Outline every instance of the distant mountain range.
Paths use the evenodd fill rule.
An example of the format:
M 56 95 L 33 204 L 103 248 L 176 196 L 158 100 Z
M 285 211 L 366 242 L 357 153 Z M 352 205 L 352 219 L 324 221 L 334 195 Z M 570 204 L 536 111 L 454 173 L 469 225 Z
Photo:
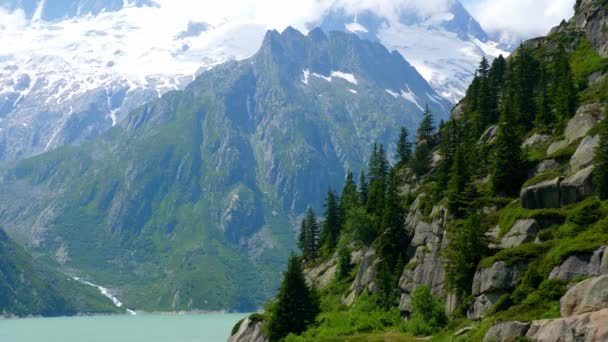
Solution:
M 147 34 L 148 23 L 162 20 L 164 14 L 158 3 L 150 0 L 125 1 L 121 0 L 67 0 L 55 1 L 27 0 L 0 0 L 0 6 L 13 11 L 21 9 L 29 21 L 25 26 L 14 29 L 5 26 L 0 35 L 7 48 L 0 52 L 0 162 L 17 160 L 62 146 L 90 141 L 125 118 L 127 113 L 171 90 L 182 89 L 203 71 L 230 60 L 241 60 L 252 56 L 259 48 L 267 28 L 263 23 L 225 21 L 212 25 L 205 22 L 184 22 L 180 28 L 168 27 L 164 32 Z M 454 103 L 462 96 L 482 55 L 495 56 L 500 52 L 475 21 L 456 0 L 436 18 L 428 18 L 409 12 L 401 13 L 397 19 L 385 17 L 370 10 L 359 13 L 348 13 L 345 8 L 334 5 L 316 22 L 309 27 L 321 26 L 325 31 L 338 30 L 354 32 L 361 37 L 382 43 L 390 49 L 397 49 L 430 84 L 436 93 L 418 93 L 412 88 L 420 107 L 438 94 Z
M 450 103 L 438 96 L 423 78 L 396 52 L 390 53 L 383 45 L 338 31 L 326 34 L 318 28 L 305 35 L 290 27 L 283 32 L 268 31 L 261 48 L 251 59 L 223 64 L 205 72 L 182 91 L 172 91 L 138 109 L 92 142 L 76 147 L 64 147 L 21 162 L 5 170 L 0 187 L 0 222 L 18 241 L 33 250 L 95 279 L 97 283 L 119 290 L 120 296 L 130 308 L 153 310 L 222 309 L 254 310 L 273 294 L 287 253 L 294 247 L 294 219 L 310 204 L 320 204 L 329 185 L 342 184 L 347 170 L 363 170 L 372 142 L 379 141 L 391 152 L 401 124 L 414 131 L 422 117 L 422 108 L 427 103 L 438 119 L 446 119 Z

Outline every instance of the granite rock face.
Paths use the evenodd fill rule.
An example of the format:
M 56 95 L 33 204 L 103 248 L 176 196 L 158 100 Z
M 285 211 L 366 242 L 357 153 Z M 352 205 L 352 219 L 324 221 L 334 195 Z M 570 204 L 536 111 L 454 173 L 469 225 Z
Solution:
M 533 219 L 525 219 L 523 220 L 518 220 L 507 234 L 502 238 L 500 246 L 503 248 L 512 248 L 520 245 L 524 243 L 533 242 L 540 228 L 537 222 Z
M 524 336 L 530 327 L 530 323 L 521 322 L 515 321 L 507 321 L 509 322 L 504 322 L 494 325 L 486 334 L 483 339 L 483 342 L 512 342 L 516 341 L 519 337 Z
M 525 269 L 525 265 L 521 264 L 510 266 L 501 261 L 494 264 L 491 267 L 479 269 L 476 273 L 473 280 L 472 293 L 475 299 L 472 309 L 467 313 L 468 319 L 479 319 L 484 317 L 488 311 L 499 299 L 503 295 L 507 293 L 515 287 L 517 283 L 521 278 Z
M 580 277 L 593 277 L 601 275 L 608 274 L 608 255 L 607 251 L 608 247 L 604 246 L 591 253 L 578 253 L 570 256 L 560 265 L 555 267 L 551 272 L 548 279 L 555 279 L 564 281 L 568 281 Z
M 593 164 L 566 178 L 560 177 L 524 188 L 520 191 L 520 198 L 522 202 L 522 206 L 527 209 L 558 208 L 571 204 L 579 202 L 593 195 L 594 191 L 592 180 L 593 176 Z
M 238 330 L 236 333 L 229 337 L 228 342 L 268 342 L 268 339 L 263 335 L 262 330 L 263 322 L 255 322 L 250 319 L 251 318 L 247 318 L 241 322 Z

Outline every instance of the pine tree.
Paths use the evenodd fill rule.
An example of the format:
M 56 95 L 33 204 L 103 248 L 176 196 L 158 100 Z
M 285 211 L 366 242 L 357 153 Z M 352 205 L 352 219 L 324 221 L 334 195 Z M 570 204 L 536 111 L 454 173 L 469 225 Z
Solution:
M 506 102 L 504 108 L 496 139 L 490 167 L 491 179 L 494 192 L 498 194 L 513 195 L 518 193 L 524 176 L 523 171 L 525 170 L 521 147 L 521 140 L 517 133 L 515 123 L 513 122 L 510 104 Z
M 512 79 L 510 83 L 511 100 L 515 106 L 512 113 L 516 123 L 520 125 L 523 129 L 527 131 L 532 128 L 536 114 L 535 89 L 538 82 L 539 74 L 538 62 L 534 57 L 530 49 L 522 44 L 518 50 L 514 62 L 514 73 L 511 74 Z
M 435 130 L 435 124 L 432 113 L 429 108 L 427 103 L 425 110 L 423 114 L 423 118 L 418 129 L 417 134 L 418 141 L 427 141 L 430 145 L 432 142 L 432 137 Z
M 465 194 L 466 187 L 469 180 L 469 174 L 465 162 L 465 154 L 464 149 L 461 144 L 457 149 L 453 164 L 450 172 L 451 176 L 448 186 L 447 196 L 448 200 L 448 208 L 451 213 L 457 217 L 460 217 L 463 213 L 463 209 L 467 206 L 467 202 Z
M 378 241 L 378 250 L 380 255 L 388 264 L 390 269 L 393 270 L 401 258 L 402 260 L 407 247 L 407 235 L 404 229 L 405 225 L 405 213 L 399 193 L 397 175 L 393 168 L 390 175 L 389 185 L 387 191 L 385 205 L 383 211 L 381 226 L 381 235 Z
M 367 202 L 369 193 L 369 185 L 366 178 L 365 172 L 362 171 L 360 175 L 359 183 L 360 197 L 360 204 L 364 206 Z
M 546 64 L 542 63 L 540 67 L 539 91 L 536 100 L 537 106 L 536 125 L 541 127 L 550 128 L 554 121 L 552 110 L 550 103 L 551 99 L 550 98 L 549 83 Z
M 415 174 L 419 177 L 429 172 L 431 167 L 431 163 L 432 153 L 431 149 L 426 141 L 420 141 L 417 145 L 414 155 L 410 162 L 410 167 Z
M 301 230 L 299 238 L 299 246 L 303 253 L 303 256 L 306 261 L 313 261 L 317 258 L 318 254 L 319 246 L 319 225 L 316 219 L 313 209 L 309 207 L 302 222 L 301 226 Z
M 351 256 L 349 251 L 345 244 L 341 244 L 338 250 L 338 258 L 337 275 L 338 279 L 343 279 L 348 276 L 351 269 Z
M 347 175 L 344 187 L 342 193 L 340 201 L 340 213 L 343 221 L 348 212 L 355 208 L 359 206 L 360 202 L 360 195 L 357 190 L 357 186 L 355 182 L 353 173 L 350 170 Z
M 376 216 L 377 218 L 381 218 L 384 205 L 385 195 L 387 183 L 388 171 L 390 166 L 386 157 L 386 153 L 382 144 L 380 144 L 378 148 L 375 144 L 374 152 L 370 161 L 369 170 L 369 192 L 366 206 L 369 213 Z
M 407 128 L 401 127 L 396 149 L 396 160 L 398 161 L 398 165 L 406 165 L 412 157 L 412 144 L 408 141 L 409 135 Z
M 572 71 L 570 65 L 569 58 L 564 46 L 560 43 L 558 47 L 558 52 L 554 58 L 553 69 L 554 76 L 552 94 L 555 111 L 561 125 L 564 126 L 569 119 L 574 115 L 577 103 L 577 92 Z
M 600 125 L 599 144 L 595 150 L 594 161 L 594 185 L 599 196 L 603 200 L 608 199 L 608 119 L 604 119 Z
M 323 227 L 322 235 L 320 244 L 327 253 L 331 253 L 336 247 L 341 229 L 342 223 L 337 196 L 331 187 L 328 191 L 325 202 L 325 209 Z
M 282 283 L 277 298 L 276 305 L 271 313 L 268 325 L 268 337 L 270 341 L 279 341 L 291 333 L 296 334 L 300 334 L 306 330 L 308 326 L 314 323 L 316 316 L 320 310 L 317 296 L 315 295 L 315 291 L 307 286 L 300 261 L 294 254 L 289 259 L 287 271 L 284 274 Z

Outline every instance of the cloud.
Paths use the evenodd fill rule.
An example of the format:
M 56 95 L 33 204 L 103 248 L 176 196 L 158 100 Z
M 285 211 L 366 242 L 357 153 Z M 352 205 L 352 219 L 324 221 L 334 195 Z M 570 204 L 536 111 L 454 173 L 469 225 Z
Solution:
M 573 0 L 468 0 L 463 3 L 471 13 L 480 23 L 484 29 L 489 33 L 498 35 L 503 42 L 513 43 L 533 37 L 544 35 L 553 27 L 558 25 L 562 19 L 569 19 L 573 14 Z

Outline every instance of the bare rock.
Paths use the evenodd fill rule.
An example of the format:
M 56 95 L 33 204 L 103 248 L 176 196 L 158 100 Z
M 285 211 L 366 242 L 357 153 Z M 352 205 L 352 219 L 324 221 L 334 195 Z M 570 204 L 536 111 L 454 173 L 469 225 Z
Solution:
M 606 256 L 606 246 L 600 248 L 592 253 L 578 253 L 570 256 L 560 265 L 554 268 L 549 275 L 549 279 L 555 279 L 564 281 L 568 281 L 580 277 L 592 277 L 604 274 L 608 274 L 608 270 L 604 270 L 602 264 L 608 259 Z
M 525 265 L 507 266 L 504 262 L 500 261 L 492 265 L 491 267 L 478 270 L 474 276 L 472 292 L 474 296 L 484 293 L 505 291 L 513 288 L 522 276 Z
M 480 143 L 489 143 L 493 142 L 496 137 L 498 133 L 498 125 L 493 125 L 489 127 L 488 127 L 484 133 L 481 136 L 479 140 Z
M 570 164 L 572 171 L 576 172 L 588 166 L 592 163 L 596 148 L 599 144 L 599 136 L 592 137 L 588 136 L 582 140 L 573 156 L 571 157 Z
M 533 321 L 526 335 L 527 338 L 532 341 L 553 342 L 587 342 L 608 341 L 608 309 L 604 309 L 599 311 L 557 319 L 553 319 Z
M 593 177 L 593 165 L 588 167 L 565 179 L 559 184 L 560 192 L 560 205 L 563 206 L 579 202 L 593 195 L 594 191 L 592 179 Z
M 556 152 L 565 148 L 568 147 L 569 143 L 569 142 L 565 140 L 561 140 L 559 141 L 554 142 L 548 147 L 547 151 L 547 155 L 549 155 L 549 156 Z
M 364 253 L 355 279 L 351 285 L 350 292 L 346 297 L 342 298 L 342 302 L 344 305 L 351 306 L 360 294 L 367 290 L 371 293 L 375 292 L 377 288 L 375 281 L 377 272 L 377 267 L 379 260 L 376 256 L 374 249 L 369 249 Z
M 530 327 L 530 323 L 514 321 L 505 322 L 499 323 L 490 328 L 483 338 L 483 342 L 511 342 L 516 341 L 519 337 L 524 336 Z
M 240 324 L 239 328 L 236 333 L 229 337 L 228 342 L 268 342 L 268 340 L 262 333 L 262 322 L 254 322 L 249 318 L 245 318 Z
M 512 248 L 528 242 L 533 242 L 540 228 L 537 222 L 533 219 L 526 219 L 522 220 L 518 220 L 511 229 L 502 239 L 500 244 L 502 248 Z
M 557 169 L 562 166 L 555 160 L 553 159 L 546 159 L 548 160 L 544 160 L 537 165 L 534 171 L 533 175 L 535 176 Z
M 590 104 L 582 106 L 578 109 L 576 115 L 571 119 L 569 121 L 564 133 L 566 140 L 569 144 L 580 138 L 585 137 L 590 130 L 601 121 L 604 115 L 604 105 L 598 103 L 594 104 Z
M 537 148 L 541 147 L 549 138 L 549 136 L 543 134 L 535 133 L 524 141 L 522 145 L 522 147 Z
M 570 288 L 560 301 L 561 307 L 560 312 L 563 317 L 582 314 L 608 308 L 608 275 L 592 278 L 583 281 Z
M 554 179 L 547 181 L 522 189 L 520 195 L 523 207 L 528 209 L 551 208 L 560 208 L 560 188 L 561 176 Z

